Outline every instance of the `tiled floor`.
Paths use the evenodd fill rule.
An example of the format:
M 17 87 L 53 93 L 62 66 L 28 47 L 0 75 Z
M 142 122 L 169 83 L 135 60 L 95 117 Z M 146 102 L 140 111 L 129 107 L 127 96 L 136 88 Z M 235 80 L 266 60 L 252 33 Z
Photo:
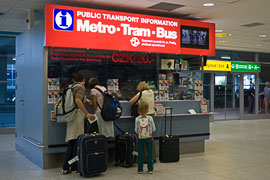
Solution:
M 153 179 L 178 180 L 178 179 L 189 180 L 270 180 L 270 119 L 265 120 L 225 121 L 211 123 L 211 139 L 206 142 L 206 152 L 192 155 L 182 155 L 179 163 L 156 163 L 154 174 L 150 175 L 146 173 L 142 174 L 136 174 L 136 166 L 129 168 L 114 167 L 111 163 L 106 173 L 90 179 L 126 180 Z M 60 168 L 47 170 L 42 170 L 32 163 L 19 153 L 15 151 L 14 144 L 15 139 L 13 135 L 2 135 L 0 138 L 0 180 L 42 180 L 83 179 L 79 175 L 75 173 L 68 175 L 61 175 Z

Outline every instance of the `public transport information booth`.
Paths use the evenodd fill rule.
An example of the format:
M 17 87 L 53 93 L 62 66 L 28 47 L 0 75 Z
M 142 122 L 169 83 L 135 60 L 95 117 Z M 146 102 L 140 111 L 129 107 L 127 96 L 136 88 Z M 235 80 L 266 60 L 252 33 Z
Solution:
M 172 135 L 180 136 L 180 154 L 200 152 L 204 152 L 205 140 L 210 137 L 209 122 L 210 118 L 209 107 L 201 111 L 201 100 L 203 96 L 203 83 L 200 68 L 203 63 L 203 57 L 215 55 L 215 25 L 210 23 L 138 14 L 47 4 L 45 8 L 44 22 L 37 25 L 28 31 L 17 37 L 16 53 L 17 63 L 17 98 L 19 99 L 16 103 L 16 149 L 42 168 L 59 167 L 63 162 L 63 156 L 66 149 L 65 137 L 66 129 L 66 123 L 57 123 L 53 117 L 54 105 L 59 95 L 67 85 L 71 83 L 72 75 L 79 72 L 86 76 L 86 83 L 90 77 L 97 77 L 100 81 L 109 91 L 119 93 L 123 112 L 121 118 L 114 122 L 125 131 L 134 132 L 134 119 L 130 115 L 130 105 L 128 101 L 136 92 L 136 86 L 141 81 L 146 81 L 155 93 L 155 103 L 157 108 L 166 106 L 173 107 L 172 120 L 173 124 Z M 164 112 L 159 111 L 155 120 L 157 130 L 154 134 L 155 139 L 164 134 Z M 90 90 L 86 85 L 86 96 L 90 98 Z M 115 128 L 115 134 L 120 133 Z M 169 122 L 166 127 L 170 127 Z

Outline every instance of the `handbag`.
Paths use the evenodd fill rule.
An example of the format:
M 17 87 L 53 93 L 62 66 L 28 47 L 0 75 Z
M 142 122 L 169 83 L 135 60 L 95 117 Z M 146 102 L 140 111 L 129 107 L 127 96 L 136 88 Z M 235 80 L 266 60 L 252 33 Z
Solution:
M 131 105 L 131 110 L 130 108 L 131 116 L 132 116 L 136 118 L 138 116 L 139 116 L 138 108 L 139 106 L 138 100 L 139 101 L 142 95 L 142 91 L 140 91 L 139 97 L 134 104 Z

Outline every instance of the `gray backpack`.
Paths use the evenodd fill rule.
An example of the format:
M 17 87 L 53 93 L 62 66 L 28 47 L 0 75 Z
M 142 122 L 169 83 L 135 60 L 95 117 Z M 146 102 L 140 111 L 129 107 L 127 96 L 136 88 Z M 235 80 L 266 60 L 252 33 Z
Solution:
M 65 89 L 57 101 L 58 102 L 54 105 L 56 117 L 56 121 L 59 123 L 64 122 L 68 122 L 72 121 L 76 118 L 77 114 L 77 105 L 75 104 L 75 100 L 73 94 L 73 88 L 78 86 L 82 86 L 79 84 L 77 84 L 73 86 L 71 85 L 66 89 Z

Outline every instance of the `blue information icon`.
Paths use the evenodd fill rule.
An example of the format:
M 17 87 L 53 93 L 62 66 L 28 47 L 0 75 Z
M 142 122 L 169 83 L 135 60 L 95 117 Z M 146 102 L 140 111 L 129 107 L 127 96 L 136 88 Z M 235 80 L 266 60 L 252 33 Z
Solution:
M 74 27 L 74 22 L 73 24 L 74 18 L 74 12 L 72 10 L 58 9 L 54 9 L 54 26 L 53 24 L 54 30 L 71 31 L 73 31 Z

